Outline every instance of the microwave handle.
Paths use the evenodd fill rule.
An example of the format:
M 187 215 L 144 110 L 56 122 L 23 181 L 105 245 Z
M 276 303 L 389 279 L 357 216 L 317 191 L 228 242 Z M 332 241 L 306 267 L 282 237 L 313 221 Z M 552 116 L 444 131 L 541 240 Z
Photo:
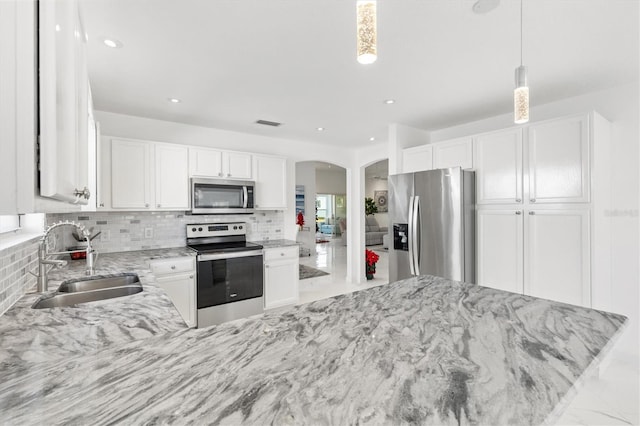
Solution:
M 243 188 L 243 193 L 244 197 L 243 208 L 247 208 L 248 202 L 248 190 L 246 185 L 244 185 Z

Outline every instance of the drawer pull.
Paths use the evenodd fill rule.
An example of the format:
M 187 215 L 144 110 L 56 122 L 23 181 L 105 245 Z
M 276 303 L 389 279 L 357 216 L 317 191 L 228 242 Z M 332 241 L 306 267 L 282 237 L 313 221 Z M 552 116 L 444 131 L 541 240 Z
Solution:
M 517 215 L 521 215 L 522 212 L 520 211 L 516 211 L 515 214 Z
M 189 279 L 193 279 L 194 277 L 195 276 L 191 275 L 190 274 Z
M 175 270 L 176 268 L 175 264 L 174 266 L 173 264 L 171 267 L 172 270 Z
M 285 253 L 281 253 L 281 256 L 285 256 Z

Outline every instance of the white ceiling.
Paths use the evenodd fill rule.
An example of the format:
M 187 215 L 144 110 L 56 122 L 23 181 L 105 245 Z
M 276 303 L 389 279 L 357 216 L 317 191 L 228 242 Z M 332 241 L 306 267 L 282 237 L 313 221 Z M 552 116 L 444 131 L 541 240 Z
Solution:
M 484 15 L 472 13 L 473 0 L 378 0 L 378 62 L 362 66 L 355 59 L 355 0 L 85 0 L 81 4 L 89 40 L 89 70 L 96 109 L 211 127 L 344 146 L 367 146 L 370 137 L 386 141 L 388 123 L 397 122 L 425 129 L 437 129 L 512 111 L 513 70 L 519 65 L 519 1 L 502 0 L 496 9 Z M 524 63 L 528 66 L 532 106 L 575 95 L 639 80 L 639 0 L 524 0 Z M 109 49 L 100 42 L 103 36 L 116 38 L 124 44 L 123 49 Z M 285 123 L 279 128 L 263 127 L 254 123 L 258 118 Z M 178 105 L 167 102 L 171 96 L 183 100 Z M 397 101 L 391 106 L 382 102 L 390 97 Z

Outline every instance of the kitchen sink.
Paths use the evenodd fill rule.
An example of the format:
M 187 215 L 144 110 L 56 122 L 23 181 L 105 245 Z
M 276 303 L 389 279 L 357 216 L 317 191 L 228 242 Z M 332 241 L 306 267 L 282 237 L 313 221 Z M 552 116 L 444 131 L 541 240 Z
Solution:
M 127 296 L 142 292 L 143 288 L 137 275 L 133 274 L 126 274 L 117 276 L 89 279 L 75 280 L 61 284 L 60 289 L 56 292 L 50 295 L 44 295 L 32 305 L 32 309 L 37 309 L 63 307 L 69 307 L 77 304 L 103 300 Z
M 65 281 L 59 287 L 57 291 L 61 293 L 72 293 L 119 287 L 139 284 L 139 277 L 135 274 L 120 274 L 122 275 L 91 278 L 86 278 L 82 279 Z

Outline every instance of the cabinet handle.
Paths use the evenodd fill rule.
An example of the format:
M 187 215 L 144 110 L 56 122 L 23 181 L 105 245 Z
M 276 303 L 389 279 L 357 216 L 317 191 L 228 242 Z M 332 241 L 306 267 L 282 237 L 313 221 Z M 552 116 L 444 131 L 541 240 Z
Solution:
M 189 279 L 193 279 L 194 277 L 195 276 L 191 275 L 190 274 Z
M 265 268 L 269 268 L 269 265 L 265 265 Z
M 281 253 L 281 256 L 284 256 L 285 254 L 286 253 Z
M 535 201 L 536 203 L 536 199 L 530 199 L 530 202 L 534 203 Z
M 149 204 L 147 203 L 145 203 L 145 208 L 148 208 L 149 206 Z
M 534 211 L 530 211 L 529 214 L 530 215 L 535 215 L 535 212 Z
M 100 203 L 99 206 L 100 207 L 104 207 L 104 203 Z
M 516 211 L 515 213 L 516 215 L 520 215 L 523 213 L 520 211 Z
M 157 204 L 157 208 L 161 208 L 161 204 Z
M 175 265 L 172 265 L 171 268 L 173 270 L 177 269 L 176 268 Z
M 227 173 L 227 177 L 231 177 L 231 174 L 229 173 Z
M 521 203 L 519 202 L 523 201 L 519 198 L 515 200 L 517 203 Z
M 223 173 L 219 172 L 218 175 L 220 177 L 224 176 L 223 175 Z
M 85 186 L 83 190 L 74 189 L 74 193 L 73 194 L 74 196 L 79 198 L 81 197 L 87 200 L 90 198 L 90 193 L 89 189 Z

